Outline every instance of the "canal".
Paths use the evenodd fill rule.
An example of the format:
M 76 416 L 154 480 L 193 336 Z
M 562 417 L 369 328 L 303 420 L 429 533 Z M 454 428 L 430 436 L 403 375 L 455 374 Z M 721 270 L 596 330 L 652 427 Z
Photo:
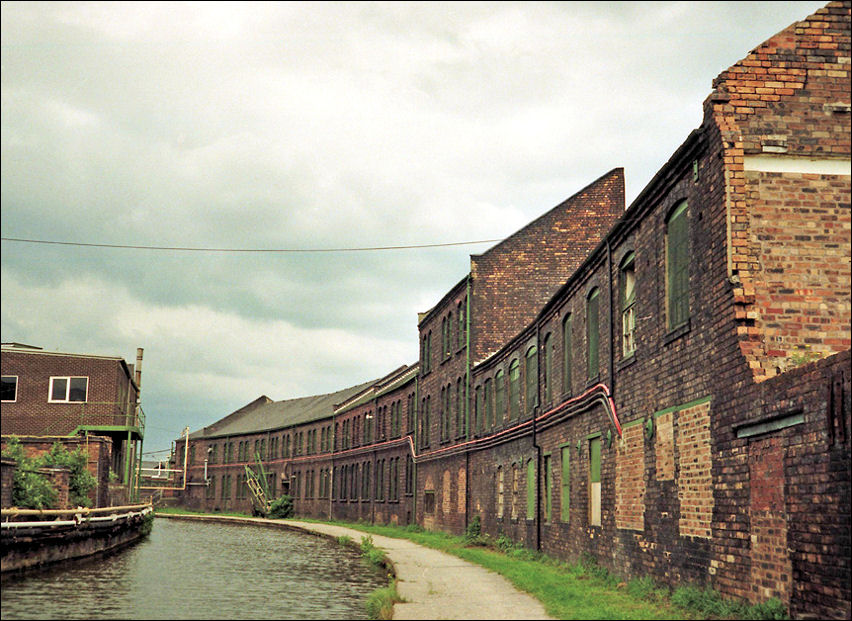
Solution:
M 2 584 L 2 619 L 217 619 L 254 618 L 281 619 L 366 619 L 365 599 L 373 590 L 387 585 L 387 576 L 367 563 L 356 551 L 330 540 L 298 532 L 254 526 L 160 519 L 156 519 L 150 536 L 141 542 L 107 558 L 80 561 L 22 576 L 4 577 Z

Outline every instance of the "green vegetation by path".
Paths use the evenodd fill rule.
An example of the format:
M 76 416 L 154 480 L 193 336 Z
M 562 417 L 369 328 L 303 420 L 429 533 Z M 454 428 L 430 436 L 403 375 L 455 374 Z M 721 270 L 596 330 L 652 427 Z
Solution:
M 712 590 L 686 585 L 673 590 L 657 584 L 649 577 L 635 579 L 628 582 L 622 581 L 589 558 L 578 563 L 568 564 L 516 545 L 505 537 L 494 539 L 481 535 L 474 527 L 464 536 L 455 536 L 440 532 L 427 531 L 418 526 L 401 527 L 299 518 L 303 522 L 335 525 L 371 534 L 403 539 L 453 555 L 491 570 L 505 577 L 520 590 L 529 593 L 541 602 L 550 616 L 561 619 L 787 619 L 786 610 L 778 599 L 754 606 L 741 602 L 724 599 Z M 388 618 L 388 600 L 393 600 L 394 594 L 390 592 L 376 593 L 370 608 L 370 618 Z M 189 511 L 171 509 L 170 513 L 194 513 Z M 362 537 L 362 553 L 365 541 L 371 541 Z
M 565 563 L 516 545 L 504 537 L 493 540 L 476 532 L 469 532 L 464 536 L 455 536 L 440 532 L 427 531 L 418 526 L 405 527 L 300 519 L 306 522 L 329 523 L 377 535 L 407 539 L 415 543 L 448 553 L 491 570 L 505 577 L 519 589 L 537 598 L 544 606 L 548 614 L 558 619 L 788 619 L 786 611 L 779 600 L 752 606 L 739 601 L 726 600 L 712 590 L 688 586 L 679 587 L 673 590 L 656 584 L 648 577 L 624 582 L 590 559 L 574 564 Z

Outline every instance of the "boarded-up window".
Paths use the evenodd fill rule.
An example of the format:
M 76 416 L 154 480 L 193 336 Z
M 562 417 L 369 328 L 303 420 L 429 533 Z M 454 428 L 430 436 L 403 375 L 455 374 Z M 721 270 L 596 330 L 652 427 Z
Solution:
M 544 518 L 546 522 L 551 522 L 551 502 L 552 498 L 551 491 L 551 486 L 552 482 L 551 477 L 551 455 L 543 455 L 542 473 L 544 494 Z
M 572 371 L 572 317 L 569 313 L 564 319 L 562 324 L 563 334 L 563 393 L 571 395 Z
M 601 526 L 601 444 L 600 437 L 596 437 L 589 440 L 589 524 L 593 526 Z
M 497 518 L 502 520 L 504 513 L 504 471 L 502 466 L 498 466 L 497 473 Z
M 514 420 L 518 418 L 520 410 L 520 368 L 519 361 L 516 359 L 511 362 L 509 370 L 509 419 Z
M 666 231 L 666 276 L 668 329 L 673 329 L 685 323 L 689 318 L 689 285 L 688 264 L 689 256 L 687 210 L 687 202 L 683 200 L 673 211 L 667 220 Z
M 592 290 L 587 299 L 587 315 L 586 320 L 587 334 L 587 345 L 588 349 L 587 356 L 587 375 L 589 379 L 597 378 L 599 374 L 599 289 L 596 288 Z
M 570 508 L 570 446 L 565 446 L 561 448 L 561 490 L 560 501 L 561 513 L 560 517 L 563 522 L 569 522 Z
M 536 347 L 532 347 L 526 352 L 525 363 L 525 410 L 527 414 L 532 414 L 537 403 L 538 377 L 538 359 Z
M 527 504 L 526 519 L 534 519 L 535 515 L 536 485 L 536 480 L 535 465 L 533 460 L 529 459 L 527 463 L 527 475 L 526 479 L 527 491 Z
M 624 426 L 622 440 L 618 443 L 616 457 L 616 477 L 615 486 L 616 502 L 615 511 L 616 527 L 622 529 L 644 530 L 644 496 L 645 490 L 644 467 L 644 426 L 641 421 Z

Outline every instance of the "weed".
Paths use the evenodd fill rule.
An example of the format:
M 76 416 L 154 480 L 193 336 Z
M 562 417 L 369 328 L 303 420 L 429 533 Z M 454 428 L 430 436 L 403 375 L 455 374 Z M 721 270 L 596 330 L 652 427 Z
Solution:
M 372 592 L 368 597 L 366 603 L 367 614 L 370 619 L 379 619 L 383 620 L 392 619 L 393 615 L 393 604 L 405 601 L 398 593 L 396 585 L 396 580 L 390 585 Z

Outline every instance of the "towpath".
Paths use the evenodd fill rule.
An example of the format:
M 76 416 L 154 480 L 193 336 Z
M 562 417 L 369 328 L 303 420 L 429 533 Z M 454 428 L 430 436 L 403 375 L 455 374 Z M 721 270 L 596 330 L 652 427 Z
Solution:
M 483 619 L 503 620 L 516 619 L 550 619 L 540 602 L 531 596 L 518 590 L 506 579 L 491 571 L 448 554 L 419 545 L 407 540 L 371 534 L 374 546 L 383 550 L 395 569 L 398 593 L 407 601 L 395 605 L 393 618 L 410 620 Z M 333 538 L 347 536 L 357 543 L 366 532 L 340 526 L 291 520 L 270 520 L 258 518 L 221 516 L 158 514 L 159 516 L 272 525 L 300 530 Z

